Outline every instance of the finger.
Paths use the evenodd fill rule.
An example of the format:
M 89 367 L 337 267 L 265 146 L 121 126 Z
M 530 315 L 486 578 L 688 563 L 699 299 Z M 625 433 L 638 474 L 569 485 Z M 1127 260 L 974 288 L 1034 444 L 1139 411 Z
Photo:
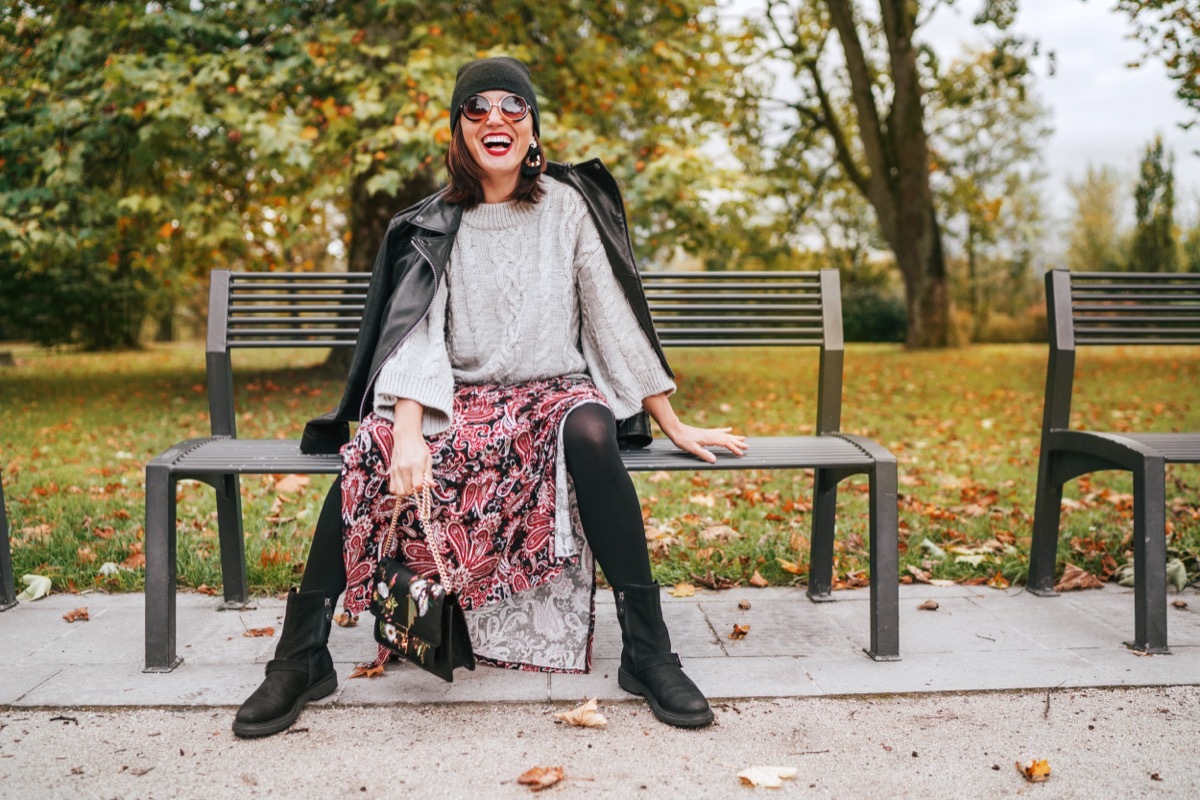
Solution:
M 704 448 L 697 445 L 688 449 L 696 456 L 709 463 L 713 463 L 717 460 L 715 454 Z

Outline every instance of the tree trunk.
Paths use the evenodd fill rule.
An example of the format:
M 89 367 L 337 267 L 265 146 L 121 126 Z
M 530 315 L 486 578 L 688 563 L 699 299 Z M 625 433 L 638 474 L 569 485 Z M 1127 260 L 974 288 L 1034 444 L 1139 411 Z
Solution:
M 411 176 L 396 195 L 367 191 L 367 184 L 373 175 L 369 172 L 358 177 L 351 186 L 351 204 L 349 217 L 350 239 L 348 258 L 348 272 L 371 272 L 379 249 L 391 219 L 395 214 L 434 192 L 437 187 L 432 172 L 422 171 Z M 345 374 L 349 369 L 352 351 L 344 348 L 336 348 L 331 351 L 322 368 L 338 374 Z
M 880 0 L 881 21 L 887 42 L 892 100 L 886 113 L 880 113 L 874 74 L 858 35 L 851 0 L 825 0 L 842 47 L 866 170 L 860 169 L 848 147 L 814 66 L 813 71 L 828 125 L 833 131 L 840 162 L 875 210 L 885 239 L 891 247 L 904 280 L 908 318 L 907 347 L 914 348 L 948 347 L 959 343 L 954 331 L 951 295 L 930 180 L 929 146 L 923 118 L 923 94 L 912 35 L 916 25 L 916 5 L 908 0 Z

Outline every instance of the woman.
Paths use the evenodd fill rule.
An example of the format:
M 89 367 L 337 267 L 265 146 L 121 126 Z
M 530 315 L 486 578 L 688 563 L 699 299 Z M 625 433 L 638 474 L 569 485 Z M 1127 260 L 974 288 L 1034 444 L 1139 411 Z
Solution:
M 271 734 L 292 725 L 304 704 L 333 692 L 337 680 L 327 645 L 334 603 L 344 590 L 346 611 L 357 614 L 367 606 L 369 582 L 395 501 L 401 503 L 402 559 L 426 576 L 437 569 L 414 515 L 413 494 L 432 489 L 434 517 L 450 547 L 445 553 L 469 580 L 460 594 L 477 659 L 505 667 L 581 673 L 590 669 L 594 589 L 593 554 L 614 590 L 623 643 L 618 685 L 645 697 L 659 720 L 686 728 L 707 725 L 714 717 L 705 697 L 682 670 L 662 619 L 659 588 L 651 576 L 639 501 L 618 453 L 617 421 L 647 411 L 677 447 L 711 463 L 713 445 L 741 456 L 747 443 L 728 429 L 698 429 L 679 422 L 667 397 L 676 388 L 651 322 L 633 260 L 621 199 L 611 175 L 596 161 L 575 167 L 546 163 L 539 142 L 539 107 L 526 66 L 503 56 L 468 63 L 459 70 L 451 104 L 448 188 L 393 218 L 374 268 L 347 388 L 338 411 L 306 428 L 304 449 L 328 449 L 330 429 L 361 418 L 354 440 L 342 447 L 343 469 L 322 509 L 300 589 L 289 594 L 282 635 L 263 683 L 238 711 L 233 730 L 244 737 Z

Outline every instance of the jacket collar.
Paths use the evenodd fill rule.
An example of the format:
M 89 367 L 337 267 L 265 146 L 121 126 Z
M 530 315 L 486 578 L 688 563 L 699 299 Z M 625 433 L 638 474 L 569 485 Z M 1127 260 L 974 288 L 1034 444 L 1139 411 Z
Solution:
M 462 206 L 448 203 L 443 198 L 444 192 L 439 192 L 419 205 L 413 210 L 405 221 L 424 230 L 441 235 L 452 235 L 456 233 L 461 221 L 463 211 Z

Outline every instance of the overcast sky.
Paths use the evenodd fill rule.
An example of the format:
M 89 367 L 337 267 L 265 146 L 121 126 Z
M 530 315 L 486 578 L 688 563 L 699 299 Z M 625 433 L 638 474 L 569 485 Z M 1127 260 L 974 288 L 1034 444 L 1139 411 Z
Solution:
M 1089 164 L 1115 166 L 1127 185 L 1130 198 L 1143 149 L 1159 132 L 1175 155 L 1177 221 L 1186 224 L 1200 214 L 1200 159 L 1193 152 L 1200 149 L 1200 125 L 1186 133 L 1176 123 L 1190 118 L 1187 110 L 1174 95 L 1174 85 L 1159 62 L 1151 58 L 1135 70 L 1125 65 L 1142 57 L 1142 45 L 1126 37 L 1132 28 L 1126 16 L 1111 10 L 1115 0 L 1022 0 L 1015 30 L 1039 40 L 1044 54 L 1053 50 L 1056 64 L 1055 76 L 1046 75 L 1046 59 L 1039 62 L 1035 90 L 1050 112 L 1053 135 L 1044 143 L 1042 155 L 1047 176 L 1043 189 L 1049 217 L 1065 222 L 1073 211 L 1066 183 L 1068 179 L 1081 179 Z M 970 21 L 983 0 L 959 0 L 955 7 L 941 8 L 919 33 L 945 60 L 959 55 L 966 44 L 983 40 Z M 762 0 L 730 0 L 722 16 L 731 23 L 745 13 L 761 13 Z M 775 90 L 783 97 L 792 93 L 782 70 Z M 1132 223 L 1132 199 L 1127 213 Z
M 1054 134 L 1044 145 L 1043 158 L 1048 174 L 1045 191 L 1050 213 L 1059 220 L 1068 217 L 1072 208 L 1065 186 L 1066 179 L 1082 177 L 1089 163 L 1114 165 L 1132 188 L 1144 147 L 1160 132 L 1175 154 L 1177 221 L 1191 220 L 1200 201 L 1200 159 L 1193 152 L 1200 149 L 1200 125 L 1185 133 L 1176 123 L 1188 119 L 1188 111 L 1174 95 L 1174 85 L 1159 62 L 1151 58 L 1135 70 L 1125 65 L 1142 57 L 1142 45 L 1126 37 L 1132 27 L 1125 16 L 1112 11 L 1113 0 L 1023 0 L 1016 26 L 1018 31 L 1039 39 L 1044 51 L 1056 53 L 1055 76 L 1040 75 L 1035 88 L 1051 111 Z M 959 8 L 941 9 L 922 33 L 940 53 L 956 52 L 959 44 L 977 35 L 970 21 L 979 4 L 968 0 Z

